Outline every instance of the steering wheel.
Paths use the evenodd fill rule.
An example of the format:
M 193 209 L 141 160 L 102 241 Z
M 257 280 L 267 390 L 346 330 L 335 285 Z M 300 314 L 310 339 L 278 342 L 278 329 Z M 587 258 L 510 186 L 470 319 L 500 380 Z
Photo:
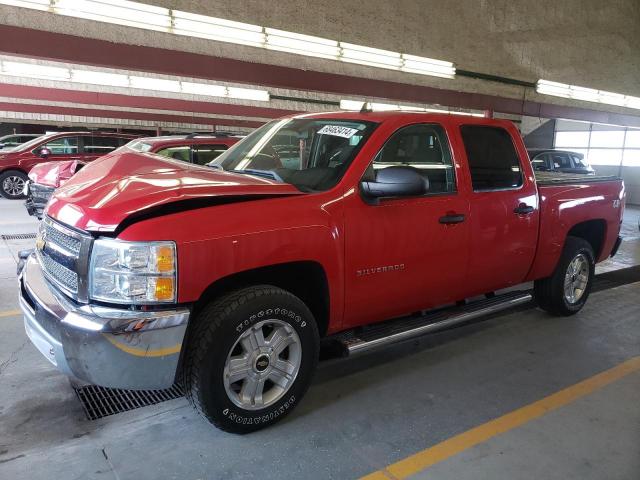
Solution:
M 279 155 L 275 149 L 271 146 L 266 146 L 252 159 L 247 168 L 251 169 L 270 170 L 283 167 L 282 162 Z

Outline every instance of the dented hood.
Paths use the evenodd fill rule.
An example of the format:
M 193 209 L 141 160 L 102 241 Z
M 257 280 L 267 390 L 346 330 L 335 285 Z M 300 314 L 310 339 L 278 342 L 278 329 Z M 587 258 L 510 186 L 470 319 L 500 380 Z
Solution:
M 98 232 L 114 232 L 124 220 L 133 215 L 144 214 L 145 211 L 171 204 L 189 205 L 196 203 L 200 206 L 206 205 L 207 198 L 213 204 L 222 196 L 233 202 L 234 198 L 245 199 L 249 196 L 267 197 L 303 194 L 291 185 L 253 176 L 222 171 L 148 154 L 137 153 L 125 148 L 122 152 L 100 158 L 81 170 L 55 192 L 47 207 L 46 214 L 61 222 L 79 229 Z

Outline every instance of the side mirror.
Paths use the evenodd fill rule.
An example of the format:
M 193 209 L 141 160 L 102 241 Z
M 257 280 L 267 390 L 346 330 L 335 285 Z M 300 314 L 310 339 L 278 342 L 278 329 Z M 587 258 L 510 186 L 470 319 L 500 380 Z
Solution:
M 425 194 L 429 187 L 428 180 L 419 173 L 416 169 L 406 166 L 392 166 L 377 171 L 375 181 L 362 181 L 360 186 L 363 196 L 367 199 L 373 200 L 375 204 L 378 199 L 388 197 L 417 196 Z
M 51 151 L 47 148 L 41 148 L 39 152 L 39 156 L 42 158 L 46 159 L 47 158 L 51 155 Z

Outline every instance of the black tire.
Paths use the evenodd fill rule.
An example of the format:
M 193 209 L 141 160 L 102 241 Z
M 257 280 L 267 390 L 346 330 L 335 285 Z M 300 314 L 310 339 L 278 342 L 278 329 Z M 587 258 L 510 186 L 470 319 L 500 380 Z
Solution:
M 1 173 L 0 176 L 0 195 L 5 198 L 10 199 L 21 199 L 25 198 L 22 189 L 16 194 L 13 192 L 8 190 L 12 185 L 16 185 L 16 182 L 21 182 L 23 187 L 27 180 L 28 180 L 28 176 L 24 173 L 20 171 L 16 170 L 9 170 Z
M 282 419 L 299 403 L 309 386 L 317 365 L 319 353 L 319 336 L 317 326 L 312 314 L 302 301 L 287 291 L 269 285 L 261 285 L 237 290 L 207 305 L 196 318 L 194 327 L 189 336 L 185 358 L 184 379 L 187 398 L 201 415 L 220 429 L 234 433 L 248 433 L 271 425 Z M 297 334 L 300 346 L 297 358 L 301 358 L 298 371 L 288 388 L 278 400 L 264 408 L 246 409 L 233 402 L 226 390 L 224 376 L 226 360 L 239 346 L 238 342 L 244 333 L 259 327 L 259 323 L 270 319 L 289 325 Z M 258 368 L 257 359 L 252 368 Z M 263 373 L 256 370 L 252 375 Z
M 593 283 L 595 264 L 595 256 L 592 247 L 588 242 L 581 238 L 568 236 L 563 251 L 555 270 L 551 276 L 534 282 L 534 297 L 540 308 L 552 314 L 560 316 L 568 316 L 573 315 L 580 311 L 588 299 Z M 572 302 L 567 299 L 564 287 L 565 277 L 570 264 L 581 255 L 588 261 L 588 279 L 584 291 L 576 301 Z

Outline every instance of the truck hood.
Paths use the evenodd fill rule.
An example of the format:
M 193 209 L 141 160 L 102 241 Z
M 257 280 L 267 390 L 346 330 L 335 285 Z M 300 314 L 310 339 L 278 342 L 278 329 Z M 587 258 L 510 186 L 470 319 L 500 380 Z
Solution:
M 291 185 L 253 176 L 226 172 L 153 155 L 133 152 L 126 149 L 121 153 L 103 157 L 93 162 L 81 170 L 55 192 L 45 212 L 49 216 L 75 228 L 97 232 L 114 232 L 125 219 L 159 210 L 163 207 L 199 208 L 224 202 L 243 201 L 252 198 L 295 195 L 304 194 Z

